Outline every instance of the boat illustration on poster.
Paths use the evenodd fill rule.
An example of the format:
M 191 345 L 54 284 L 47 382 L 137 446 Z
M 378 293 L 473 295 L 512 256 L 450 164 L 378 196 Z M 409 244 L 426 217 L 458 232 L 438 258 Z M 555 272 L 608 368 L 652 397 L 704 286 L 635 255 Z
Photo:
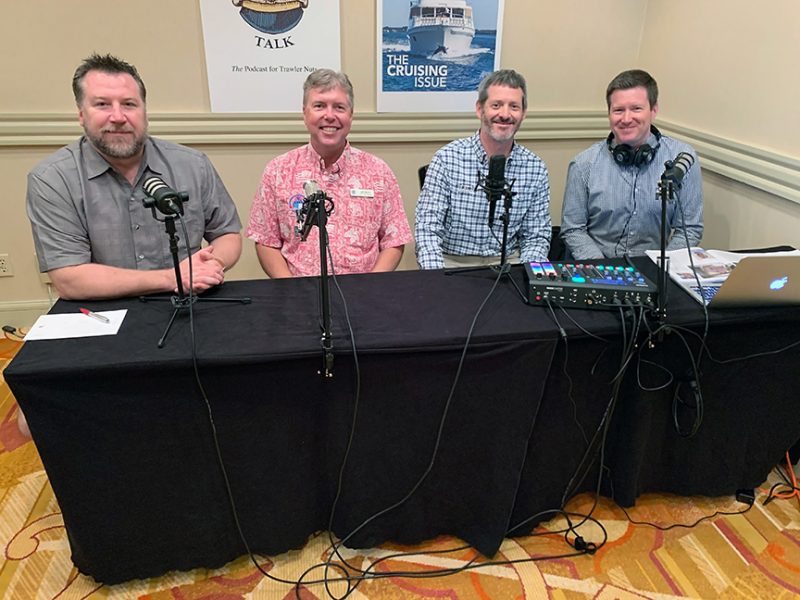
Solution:
M 443 55 L 453 57 L 468 54 L 475 32 L 473 10 L 465 0 L 411 0 L 410 4 L 407 34 L 409 42 L 411 54 L 422 56 Z
M 378 0 L 378 65 L 379 89 L 376 108 L 380 111 L 417 112 L 445 112 L 474 110 L 475 94 L 482 78 L 499 67 L 500 37 L 504 0 Z

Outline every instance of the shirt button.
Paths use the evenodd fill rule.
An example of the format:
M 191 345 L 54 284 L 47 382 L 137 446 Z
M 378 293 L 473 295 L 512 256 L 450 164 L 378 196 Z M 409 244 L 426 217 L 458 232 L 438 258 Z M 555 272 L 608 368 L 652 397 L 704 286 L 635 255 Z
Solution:
M 140 229 L 140 225 L 139 224 L 135 224 L 134 227 L 135 230 L 139 230 Z

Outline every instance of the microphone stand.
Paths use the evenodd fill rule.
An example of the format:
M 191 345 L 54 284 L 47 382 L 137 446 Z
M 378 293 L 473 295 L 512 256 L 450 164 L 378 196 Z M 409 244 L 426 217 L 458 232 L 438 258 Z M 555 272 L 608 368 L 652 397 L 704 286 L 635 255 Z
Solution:
M 321 329 L 322 329 L 321 345 L 323 353 L 322 369 L 317 373 L 326 378 L 332 378 L 334 357 L 331 327 L 331 314 L 327 260 L 328 239 L 327 232 L 327 223 L 328 217 L 333 210 L 333 204 L 323 191 L 318 191 L 307 198 L 308 206 L 306 210 L 306 218 L 301 230 L 297 231 L 301 237 L 301 242 L 306 240 L 312 226 L 316 223 L 319 232 L 320 268 L 320 278 L 319 282 L 320 294 Z M 326 202 L 330 202 L 330 208 L 326 207 Z
M 511 266 L 507 261 L 507 249 L 508 233 L 510 222 L 510 210 L 512 206 L 513 197 L 518 193 L 511 191 L 515 180 L 512 180 L 503 186 L 502 190 L 489 189 L 479 181 L 475 189 L 482 189 L 487 195 L 490 205 L 490 216 L 491 218 L 491 204 L 496 201 L 498 197 L 503 199 L 503 214 L 499 217 L 503 225 L 502 235 L 500 264 L 486 267 L 469 267 L 452 269 L 445 271 L 446 276 L 458 273 L 465 273 L 481 271 L 487 268 L 497 271 L 504 274 L 509 274 Z M 492 224 L 490 219 L 489 226 L 491 229 Z
M 657 293 L 658 296 L 656 314 L 660 325 L 663 325 L 666 319 L 666 308 L 667 280 L 669 269 L 666 254 L 666 249 L 668 233 L 667 228 L 667 207 L 668 201 L 674 199 L 674 182 L 669 178 L 662 176 L 658 184 L 658 195 L 661 201 L 660 253 L 658 266 Z
M 169 247 L 172 259 L 176 280 L 177 295 L 173 295 L 169 297 L 149 296 L 140 296 L 140 302 L 157 301 L 170 301 L 174 310 L 160 339 L 157 344 L 157 348 L 163 348 L 173 323 L 180 312 L 188 308 L 197 301 L 224 302 L 237 302 L 248 305 L 252 299 L 248 297 L 238 298 L 201 298 L 193 294 L 186 295 L 183 285 L 180 268 L 179 251 L 178 243 L 179 239 L 176 233 L 175 221 L 180 215 L 173 212 L 166 212 L 163 205 L 158 205 L 154 199 L 146 198 L 143 205 L 150 208 L 153 218 L 157 221 L 164 222 L 166 231 L 169 237 Z M 188 195 L 181 192 L 176 200 L 178 207 L 182 212 L 182 202 L 188 201 Z M 156 212 L 157 205 L 164 215 L 164 219 L 159 219 Z
M 503 225 L 501 248 L 501 259 L 499 267 L 500 272 L 507 273 L 510 271 L 510 266 L 507 262 L 507 246 L 508 232 L 510 221 L 510 211 L 512 204 L 512 198 L 516 193 L 512 191 L 513 181 L 507 186 L 505 186 L 501 194 L 504 199 L 504 212 L 501 218 Z

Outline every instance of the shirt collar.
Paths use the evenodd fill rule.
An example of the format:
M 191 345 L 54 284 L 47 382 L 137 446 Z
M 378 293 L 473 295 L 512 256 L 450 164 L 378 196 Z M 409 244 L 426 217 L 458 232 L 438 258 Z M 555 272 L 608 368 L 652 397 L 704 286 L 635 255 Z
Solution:
M 659 141 L 655 134 L 651 131 L 648 136 L 646 140 L 644 141 L 642 145 L 648 144 L 651 148 L 655 148 Z M 612 135 L 611 143 L 610 146 L 612 149 L 619 145 L 619 142 L 617 142 L 616 138 Z
M 318 165 L 323 178 L 330 180 L 338 178 L 345 170 L 346 165 L 349 160 L 351 153 L 351 146 L 347 140 L 346 145 L 337 161 L 333 163 L 330 167 L 326 168 L 324 160 L 316 151 L 310 143 L 306 145 L 307 153 L 307 157 L 309 161 Z
M 113 168 L 94 146 L 88 138 L 84 135 L 80 141 L 80 145 L 84 158 L 84 162 L 86 170 L 87 178 L 90 179 L 100 176 Z M 144 150 L 138 173 L 142 173 L 146 168 L 158 175 L 162 175 L 168 168 L 159 154 L 153 150 L 153 145 L 150 137 L 145 138 Z
M 157 175 L 162 176 L 169 171 L 169 165 L 164 161 L 162 153 L 157 150 L 155 144 L 153 144 L 152 139 L 148 136 L 145 141 L 144 150 L 140 167 L 139 173 L 143 173 L 148 170 Z
M 88 138 L 84 135 L 80 141 L 80 145 L 87 176 L 91 179 L 101 175 L 112 168 L 102 155 L 96 149 Z
M 486 152 L 480 139 L 480 129 L 470 138 L 470 142 L 474 150 L 476 155 L 483 166 L 488 166 L 489 161 L 489 157 Z M 512 148 L 510 153 L 507 158 L 507 162 L 511 162 L 513 158 L 518 152 L 519 147 L 515 140 L 512 143 Z

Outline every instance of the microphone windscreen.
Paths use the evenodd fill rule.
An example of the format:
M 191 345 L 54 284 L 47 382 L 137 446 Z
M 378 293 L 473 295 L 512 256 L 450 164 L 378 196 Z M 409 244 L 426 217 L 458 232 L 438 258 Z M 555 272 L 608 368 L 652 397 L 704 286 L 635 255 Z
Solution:
M 489 161 L 489 169 L 487 179 L 487 185 L 493 187 L 502 186 L 505 179 L 505 174 L 506 156 L 502 155 L 492 155 Z
M 674 184 L 680 187 L 681 181 L 691 168 L 695 160 L 694 156 L 686 152 L 680 152 L 674 159 L 665 163 L 665 170 L 662 176 L 662 180 L 666 181 L 670 181 Z
M 675 160 L 676 165 L 682 167 L 685 172 L 688 172 L 692 166 L 694 162 L 694 158 L 690 153 L 682 152 L 678 154 Z
M 320 191 L 319 185 L 316 181 L 312 180 L 308 180 L 303 184 L 304 196 L 309 197 Z
M 143 182 L 142 186 L 146 194 L 152 197 L 159 189 L 168 187 L 165 182 L 158 177 L 152 175 Z

